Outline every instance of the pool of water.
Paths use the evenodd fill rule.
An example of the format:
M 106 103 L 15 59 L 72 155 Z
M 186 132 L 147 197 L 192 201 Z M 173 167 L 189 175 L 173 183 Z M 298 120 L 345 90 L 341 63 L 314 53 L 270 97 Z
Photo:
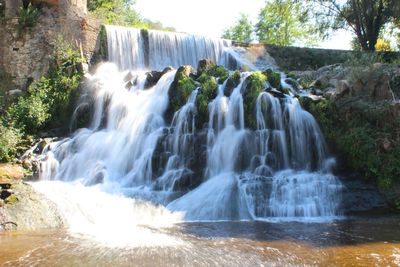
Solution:
M 138 242 L 121 246 L 107 245 L 82 235 L 71 234 L 66 230 L 59 230 L 28 232 L 9 232 L 0 234 L 0 266 L 400 266 L 400 216 L 374 218 L 360 217 L 328 223 L 302 223 L 236 222 L 182 223 L 166 229 L 151 228 L 143 226 L 144 232 L 149 238 L 142 242 L 144 236 L 138 235 Z M 110 225 L 109 235 L 118 227 L 118 221 L 114 225 Z

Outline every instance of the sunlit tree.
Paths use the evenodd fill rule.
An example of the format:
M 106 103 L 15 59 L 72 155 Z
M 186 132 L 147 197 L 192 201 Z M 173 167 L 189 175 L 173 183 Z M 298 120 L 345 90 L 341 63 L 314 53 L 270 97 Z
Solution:
M 304 0 L 313 5 L 309 5 L 313 10 L 320 32 L 327 34 L 331 30 L 343 29 L 350 28 L 355 35 L 362 50 L 375 50 L 375 46 L 380 36 L 380 33 L 384 26 L 395 18 L 400 16 L 399 11 L 400 0 Z M 305 2 L 302 0 L 295 0 L 295 2 Z
M 309 43 L 313 36 L 311 28 L 311 24 L 309 24 L 309 18 L 308 13 L 301 2 L 289 0 L 271 0 L 266 2 L 266 5 L 261 10 L 258 17 L 259 21 L 255 26 L 255 31 L 260 42 L 281 45 L 283 46 L 292 45 L 297 41 L 303 43 Z
M 254 39 L 252 38 L 253 32 L 253 27 L 248 16 L 249 15 L 241 14 L 240 15 L 235 24 L 231 27 L 225 30 L 222 36 L 222 38 L 233 40 L 241 42 L 250 42 Z

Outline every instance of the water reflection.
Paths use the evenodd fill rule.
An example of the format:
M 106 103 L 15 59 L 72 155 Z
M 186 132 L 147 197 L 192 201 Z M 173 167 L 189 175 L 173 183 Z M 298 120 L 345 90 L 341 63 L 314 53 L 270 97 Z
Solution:
M 0 235 L 0 266 L 11 266 L 195 266 L 338 266 L 400 266 L 400 218 L 395 216 L 382 218 L 358 218 L 325 224 L 301 223 L 232 222 L 196 223 L 190 223 L 180 224 L 173 228 L 160 230 L 151 229 L 156 232 L 166 234 L 181 241 L 179 246 L 154 246 L 114 248 L 104 246 L 79 236 L 70 236 L 66 231 L 53 231 L 4 233 Z

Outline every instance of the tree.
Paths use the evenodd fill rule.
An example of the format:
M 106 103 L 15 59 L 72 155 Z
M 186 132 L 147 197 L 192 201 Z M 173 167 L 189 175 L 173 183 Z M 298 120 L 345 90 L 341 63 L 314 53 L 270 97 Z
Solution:
M 250 43 L 253 39 L 252 34 L 253 36 L 253 28 L 252 24 L 249 19 L 248 15 L 246 15 L 242 13 L 239 18 L 233 26 L 225 30 L 222 36 L 222 38 L 233 40 L 241 42 L 245 42 Z
M 354 33 L 363 51 L 364 50 L 374 51 L 378 38 L 383 27 L 394 18 L 398 12 L 399 0 L 314 0 L 307 0 L 308 2 L 312 2 L 314 5 L 314 12 L 316 15 L 316 19 L 320 32 L 327 34 L 329 29 L 337 30 L 343 28 L 350 28 Z
M 266 6 L 260 10 L 258 23 L 255 26 L 255 31 L 258 37 L 259 41 L 267 43 L 285 46 L 294 44 L 297 41 L 313 43 L 312 40 L 311 26 L 309 23 L 309 17 L 307 11 L 301 2 L 290 0 L 271 0 L 266 2 Z

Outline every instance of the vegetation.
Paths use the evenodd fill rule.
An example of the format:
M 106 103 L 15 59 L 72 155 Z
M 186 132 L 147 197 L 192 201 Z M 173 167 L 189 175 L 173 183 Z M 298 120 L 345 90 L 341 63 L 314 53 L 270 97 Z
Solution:
M 345 1 L 339 0 L 305 0 L 313 5 L 309 5 L 314 11 L 316 23 L 319 27 L 320 32 L 326 36 L 329 32 L 330 29 L 336 30 L 350 28 L 353 33 L 354 33 L 361 48 L 366 51 L 374 51 L 377 42 L 383 27 L 394 19 L 398 19 L 400 13 L 399 8 L 400 2 L 397 0 L 379 0 L 375 1 L 365 0 L 349 0 Z
M 80 64 L 82 61 L 80 54 L 73 46 L 59 38 L 53 57 L 54 65 L 51 69 L 48 74 L 32 84 L 25 95 L 21 96 L 9 105 L 3 106 L 4 111 L 0 128 L 1 139 L 0 140 L 0 161 L 8 161 L 15 157 L 18 151 L 18 147 L 26 136 L 38 134 L 42 129 L 60 128 L 64 129 L 68 122 L 75 91 L 79 84 L 82 74 Z
M 249 76 L 248 76 L 245 82 L 245 90 L 243 94 L 243 102 L 245 118 L 246 127 L 252 129 L 256 129 L 255 110 L 257 98 L 260 93 L 265 89 L 265 82 L 267 81 L 267 77 L 264 73 L 260 72 L 254 72 Z
M 39 9 L 30 4 L 25 8 L 26 7 L 21 7 L 19 13 L 17 31 L 18 35 L 22 34 L 24 30 L 32 28 L 36 26 L 40 13 Z
M 305 9 L 301 2 L 297 2 L 289 0 L 272 0 L 267 2 L 264 8 L 262 8 L 259 14 L 259 21 L 255 26 L 256 33 L 260 42 L 285 46 L 292 45 L 297 41 L 301 41 L 304 43 L 313 43 L 311 24 L 308 23 L 308 18 L 307 9 Z
M 249 18 L 249 16 L 242 13 L 239 18 L 233 26 L 225 30 L 222 36 L 222 38 L 233 40 L 240 42 L 245 42 L 250 43 L 253 39 L 253 26 Z
M 400 182 L 400 144 L 398 138 L 398 129 L 400 129 L 400 120 L 395 110 L 395 107 L 388 104 L 383 106 L 375 106 L 371 103 L 366 103 L 361 100 L 352 99 L 351 101 L 339 100 L 335 102 L 330 100 L 314 101 L 308 98 L 300 98 L 303 107 L 312 113 L 317 120 L 327 140 L 335 150 L 334 152 L 338 155 L 341 160 L 340 164 L 343 169 L 356 171 L 368 180 L 376 182 L 380 189 L 384 192 L 394 207 L 400 209 L 400 198 L 393 190 L 394 186 Z
M 102 20 L 104 24 L 110 24 L 149 29 L 153 29 L 171 31 L 175 31 L 175 29 L 171 27 L 165 27 L 159 22 L 154 22 L 147 19 L 143 19 L 140 15 L 134 8 L 135 0 L 88 0 L 88 10 L 94 15 Z
M 11 126 L 7 126 L 0 124 L 0 161 L 5 161 L 5 162 L 13 160 L 13 159 L 16 154 L 18 150 L 18 147 L 22 140 L 22 134 L 20 130 L 15 128 Z

